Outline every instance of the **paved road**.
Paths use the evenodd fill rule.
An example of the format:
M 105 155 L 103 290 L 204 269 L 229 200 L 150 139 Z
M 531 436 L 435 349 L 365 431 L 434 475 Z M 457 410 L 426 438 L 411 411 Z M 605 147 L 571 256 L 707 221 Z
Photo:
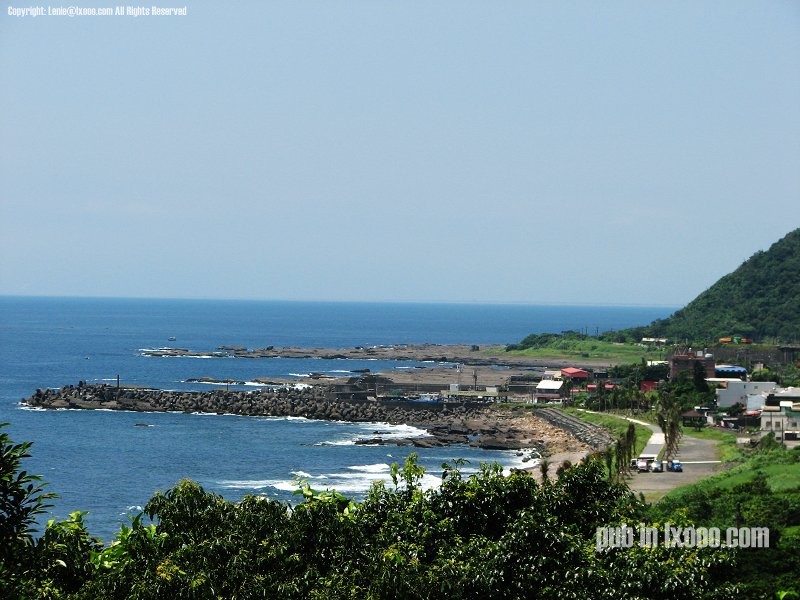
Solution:
M 680 440 L 678 452 L 675 458 L 683 463 L 685 470 L 681 473 L 665 472 L 643 473 L 634 472 L 626 479 L 630 488 L 637 493 L 643 493 L 648 501 L 654 501 L 677 487 L 698 481 L 723 469 L 715 441 L 691 437 L 684 435 Z M 659 427 L 643 421 L 625 417 L 625 419 L 648 428 L 653 432 L 641 454 L 659 454 L 665 444 L 664 435 Z
M 649 429 L 653 432 L 641 454 L 648 454 L 659 455 L 665 444 L 665 436 L 659 427 L 646 422 L 627 417 L 625 417 L 626 420 L 645 427 Z
M 676 458 L 684 464 L 684 471 L 680 473 L 666 472 L 660 473 L 633 473 L 628 480 L 629 487 L 636 492 L 644 493 L 646 499 L 652 501 L 657 499 L 673 489 L 699 480 L 720 471 L 723 467 L 719 460 L 719 453 L 715 441 L 691 437 L 684 435 L 680 441 Z

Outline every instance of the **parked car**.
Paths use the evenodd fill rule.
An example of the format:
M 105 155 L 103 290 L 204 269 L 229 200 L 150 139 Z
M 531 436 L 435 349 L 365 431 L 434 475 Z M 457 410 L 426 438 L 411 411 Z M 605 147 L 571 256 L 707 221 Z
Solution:
M 652 472 L 663 472 L 664 470 L 664 466 L 662 461 L 660 460 L 654 460 L 650 465 L 649 470 Z
M 637 462 L 637 470 L 640 472 L 646 472 L 650 471 L 650 466 L 653 461 L 657 458 L 655 454 L 643 454 L 638 457 Z
M 672 460 L 668 465 L 667 471 L 678 472 L 682 472 L 683 468 L 682 463 L 678 460 Z

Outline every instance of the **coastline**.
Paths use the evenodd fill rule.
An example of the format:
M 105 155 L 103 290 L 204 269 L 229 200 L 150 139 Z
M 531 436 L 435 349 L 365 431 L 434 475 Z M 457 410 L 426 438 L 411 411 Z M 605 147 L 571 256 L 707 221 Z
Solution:
M 40 389 L 22 402 L 26 407 L 48 409 L 120 410 L 143 412 L 199 412 L 248 416 L 300 417 L 318 420 L 361 422 L 411 425 L 426 430 L 429 436 L 386 440 L 377 429 L 372 436 L 356 442 L 363 444 L 430 447 L 462 444 L 485 449 L 514 450 L 525 452 L 532 458 L 565 454 L 571 457 L 584 456 L 597 448 L 570 431 L 534 414 L 526 406 L 511 407 L 477 402 L 445 403 L 358 401 L 329 398 L 325 386 L 287 387 L 241 391 L 218 390 L 198 392 L 172 391 L 141 388 L 118 388 L 104 384 L 87 384 L 81 382 L 58 389 Z
M 165 347 L 139 350 L 143 357 L 176 359 L 187 358 L 250 360 L 301 359 L 317 359 L 353 361 L 386 361 L 418 363 L 412 366 L 374 371 L 367 369 L 348 371 L 343 369 L 341 373 L 309 372 L 301 376 L 256 377 L 249 381 L 207 378 L 189 379 L 186 383 L 201 383 L 213 385 L 257 385 L 282 386 L 299 384 L 308 385 L 347 385 L 355 377 L 378 376 L 391 385 L 408 392 L 420 391 L 429 392 L 447 389 L 453 384 L 515 388 L 517 395 L 529 396 L 536 382 L 541 379 L 546 369 L 558 369 L 569 366 L 587 369 L 607 368 L 617 363 L 606 360 L 594 360 L 584 357 L 568 360 L 561 357 L 544 358 L 506 354 L 503 345 L 427 344 L 399 344 L 342 348 L 308 347 L 272 347 L 250 349 L 233 345 L 219 346 L 212 350 Z
M 505 345 L 436 344 L 432 343 L 410 344 L 403 343 L 369 346 L 359 346 L 338 348 L 326 347 L 301 347 L 297 346 L 254 348 L 250 349 L 235 345 L 221 345 L 212 350 L 194 350 L 187 348 L 169 347 L 141 349 L 142 355 L 156 357 L 188 357 L 221 358 L 264 359 L 276 358 L 374 360 L 409 361 L 439 363 L 458 363 L 471 366 L 498 366 L 526 368 L 571 366 L 586 367 L 607 367 L 615 363 L 611 361 L 584 357 L 568 360 L 561 358 L 538 358 L 505 353 Z

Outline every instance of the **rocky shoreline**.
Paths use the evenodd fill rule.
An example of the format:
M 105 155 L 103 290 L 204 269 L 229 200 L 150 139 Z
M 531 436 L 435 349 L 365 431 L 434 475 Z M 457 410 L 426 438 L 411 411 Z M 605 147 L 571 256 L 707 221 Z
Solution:
M 607 361 L 593 361 L 589 359 L 582 359 L 577 362 L 557 359 L 544 360 L 530 357 L 514 355 L 505 353 L 505 346 L 499 345 L 484 346 L 460 344 L 396 344 L 372 346 L 359 346 L 348 348 L 288 347 L 269 347 L 249 349 L 242 346 L 228 345 L 219 346 L 213 350 L 198 350 L 176 347 L 166 347 L 141 350 L 142 355 L 156 357 L 193 357 L 216 358 L 268 359 L 272 358 L 376 360 L 410 361 L 438 363 L 457 363 L 473 366 L 540 367 L 578 366 L 583 367 L 601 366 L 608 367 Z
M 545 456 L 564 452 L 586 453 L 602 445 L 601 436 L 579 438 L 566 427 L 535 416 L 524 406 L 510 408 L 480 403 L 432 403 L 361 401 L 346 401 L 330 398 L 325 386 L 290 386 L 248 391 L 174 391 L 139 388 L 120 388 L 104 384 L 80 383 L 58 389 L 39 389 L 22 403 L 27 406 L 48 409 L 103 409 L 148 412 L 196 412 L 253 416 L 294 417 L 323 420 L 405 424 L 425 429 L 429 436 L 386 440 L 377 428 L 374 436 L 357 441 L 363 444 L 393 444 L 426 447 L 461 444 L 487 449 L 524 450 L 535 456 Z

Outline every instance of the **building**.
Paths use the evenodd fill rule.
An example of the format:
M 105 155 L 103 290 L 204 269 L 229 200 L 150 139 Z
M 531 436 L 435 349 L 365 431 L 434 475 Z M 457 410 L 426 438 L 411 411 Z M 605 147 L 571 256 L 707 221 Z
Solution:
M 554 402 L 561 401 L 564 382 L 560 380 L 541 380 L 537 386 L 534 395 L 535 402 Z
M 591 393 L 595 393 L 598 388 L 598 384 L 588 384 L 586 387 L 587 392 Z M 608 392 L 612 391 L 617 386 L 612 383 L 603 383 L 603 389 Z
M 682 413 L 681 417 L 683 426 L 690 427 L 701 427 L 705 425 L 707 421 L 706 415 L 700 412 L 696 408 Z
M 774 393 L 769 395 L 767 404 L 778 403 L 782 401 L 790 401 L 793 403 L 800 403 L 800 388 L 796 387 L 790 387 L 786 388 L 778 388 Z
M 761 414 L 761 431 L 765 433 L 773 432 L 777 440 L 795 440 L 800 438 L 800 403 L 795 403 L 787 400 L 780 402 L 779 406 L 763 406 Z
M 719 364 L 715 366 L 715 377 L 722 378 L 737 378 L 743 381 L 747 379 L 747 369 L 743 367 L 735 365 L 727 365 Z
M 589 380 L 589 372 L 584 370 L 572 367 L 568 367 L 561 369 L 561 374 L 562 378 L 568 378 L 574 380 Z
M 690 349 L 687 354 L 679 355 L 673 355 L 670 359 L 670 379 L 674 378 L 684 372 L 693 375 L 697 364 L 702 368 L 707 378 L 711 378 L 715 377 L 715 361 L 713 355 L 706 353 L 702 350 L 694 351 Z
M 662 346 L 667 344 L 668 340 L 667 338 L 662 338 L 644 337 L 640 339 L 642 344 L 649 344 L 658 346 Z
M 658 387 L 658 382 L 653 380 L 643 380 L 640 384 L 640 391 L 643 392 L 657 391 Z
M 778 390 L 776 382 L 747 382 L 736 379 L 730 379 L 726 380 L 714 380 L 720 386 L 716 391 L 717 406 L 721 408 L 726 408 L 731 407 L 738 403 L 744 406 L 746 411 L 760 410 L 766 402 L 769 395 L 774 393 Z

